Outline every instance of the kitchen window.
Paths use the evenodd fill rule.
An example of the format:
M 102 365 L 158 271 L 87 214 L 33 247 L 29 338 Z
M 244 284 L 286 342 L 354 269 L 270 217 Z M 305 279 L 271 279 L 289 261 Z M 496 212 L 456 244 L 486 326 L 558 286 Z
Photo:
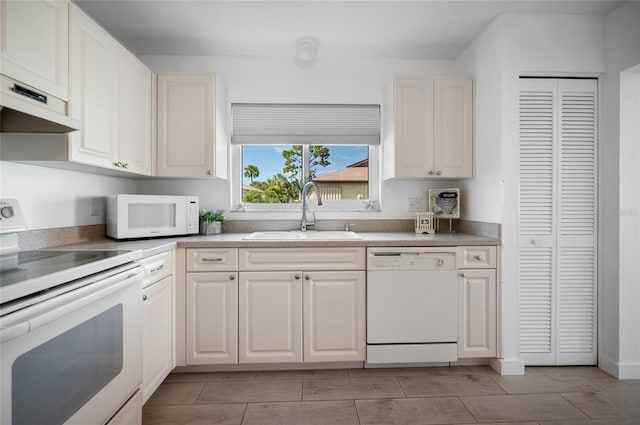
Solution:
M 380 110 L 378 105 L 243 104 L 232 104 L 232 158 L 233 163 L 232 202 L 234 209 L 254 211 L 267 210 L 300 210 L 300 189 L 308 180 L 318 184 L 323 200 L 323 209 L 352 211 L 372 209 L 376 206 L 379 192 L 379 166 Z M 311 199 L 317 196 L 312 192 Z

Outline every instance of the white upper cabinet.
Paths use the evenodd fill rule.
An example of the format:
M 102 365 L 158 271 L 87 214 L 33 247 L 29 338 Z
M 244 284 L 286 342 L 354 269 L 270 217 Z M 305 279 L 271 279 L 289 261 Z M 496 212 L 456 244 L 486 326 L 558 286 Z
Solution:
M 473 84 L 471 80 L 459 79 L 440 79 L 396 77 L 388 88 L 385 98 L 385 109 L 383 137 L 384 153 L 384 179 L 397 178 L 473 178 Z
M 68 33 L 69 5 L 67 1 L 33 0 L 2 0 L 0 4 L 0 41 L 2 74 L 66 101 L 69 97 L 69 78 L 68 74 L 69 58 Z
M 180 177 L 227 178 L 227 171 L 226 93 L 217 74 L 160 73 L 157 80 L 157 175 L 167 177 Z
M 133 56 L 105 31 L 79 10 L 72 7 L 70 25 L 71 66 L 70 109 L 71 116 L 82 121 L 82 130 L 69 135 L 69 159 L 74 162 L 147 175 L 151 174 L 152 156 L 152 72 Z
M 153 111 L 152 98 L 152 89 L 153 85 L 152 74 L 148 67 L 141 62 L 133 55 L 125 49 L 121 49 L 119 65 L 119 131 L 118 158 L 124 168 L 133 173 L 151 175 L 152 171 L 152 115 Z
M 69 135 L 70 161 L 111 168 L 117 155 L 118 141 L 118 95 L 119 91 L 117 74 L 118 76 L 119 45 L 111 36 L 76 8 L 72 8 L 70 16 L 71 63 L 70 112 L 72 117 L 82 121 L 82 130 Z

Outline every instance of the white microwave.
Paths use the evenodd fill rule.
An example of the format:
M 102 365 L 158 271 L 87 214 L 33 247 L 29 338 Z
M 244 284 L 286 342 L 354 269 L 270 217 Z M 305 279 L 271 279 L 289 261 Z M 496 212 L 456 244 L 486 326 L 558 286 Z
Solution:
M 178 235 L 197 234 L 199 230 L 199 198 L 195 196 L 177 196 L 119 194 L 107 197 L 107 236 L 117 239 L 145 238 Z

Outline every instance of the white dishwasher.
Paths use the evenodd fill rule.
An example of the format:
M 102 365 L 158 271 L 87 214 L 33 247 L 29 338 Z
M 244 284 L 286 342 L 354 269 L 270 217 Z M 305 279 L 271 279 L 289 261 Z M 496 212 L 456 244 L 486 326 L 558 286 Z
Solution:
M 381 364 L 395 364 L 446 362 L 457 360 L 457 303 L 456 248 L 442 247 L 393 247 L 389 248 L 368 248 L 367 253 L 367 363 L 372 365 Z

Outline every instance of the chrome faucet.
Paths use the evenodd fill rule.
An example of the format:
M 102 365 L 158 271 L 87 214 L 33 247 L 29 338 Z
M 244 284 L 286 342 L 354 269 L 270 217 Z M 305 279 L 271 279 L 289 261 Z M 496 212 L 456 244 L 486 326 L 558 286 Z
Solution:
M 300 230 L 302 231 L 306 231 L 308 227 L 315 226 L 316 222 L 315 213 L 312 212 L 312 221 L 307 220 L 307 197 L 309 189 L 311 188 L 315 191 L 317 198 L 317 205 L 320 206 L 322 205 L 322 200 L 319 187 L 315 182 L 309 181 L 303 187 L 301 191 L 302 205 L 302 214 Z

